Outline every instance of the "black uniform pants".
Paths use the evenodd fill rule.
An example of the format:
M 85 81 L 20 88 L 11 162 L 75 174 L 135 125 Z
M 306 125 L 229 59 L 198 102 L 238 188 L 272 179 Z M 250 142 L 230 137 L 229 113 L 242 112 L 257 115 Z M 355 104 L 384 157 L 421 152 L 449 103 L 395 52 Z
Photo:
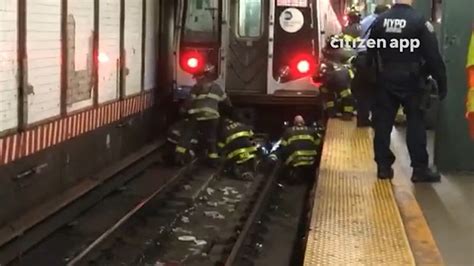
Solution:
M 201 143 L 203 148 L 207 150 L 207 155 L 209 159 L 218 159 L 217 148 L 217 137 L 218 119 L 210 119 L 208 120 L 201 120 L 196 121 L 196 127 L 199 134 L 199 143 Z
M 363 122 L 369 121 L 369 117 L 373 107 L 374 102 L 375 84 L 375 77 L 371 70 L 368 66 L 367 61 L 367 54 L 360 54 L 355 60 L 356 72 L 353 80 L 351 85 L 352 91 L 356 100 L 357 116 L 357 120 Z
M 388 167 L 394 163 L 395 157 L 390 148 L 391 133 L 399 106 L 403 105 L 407 118 L 407 129 L 406 136 L 407 144 L 411 160 L 411 166 L 414 168 L 423 168 L 428 166 L 427 140 L 424 113 L 420 108 L 421 94 L 413 93 L 393 93 L 382 87 L 378 87 L 376 94 L 374 113 L 374 128 L 375 132 L 374 143 L 375 160 L 379 166 Z
M 198 140 L 198 144 L 196 148 L 197 152 L 206 151 L 207 153 L 207 157 L 214 159 L 218 159 L 217 150 L 217 135 L 218 119 L 202 120 L 192 119 L 189 129 L 183 132 L 183 136 L 181 140 L 179 145 L 186 148 L 190 148 L 192 146 L 190 141 L 194 138 Z

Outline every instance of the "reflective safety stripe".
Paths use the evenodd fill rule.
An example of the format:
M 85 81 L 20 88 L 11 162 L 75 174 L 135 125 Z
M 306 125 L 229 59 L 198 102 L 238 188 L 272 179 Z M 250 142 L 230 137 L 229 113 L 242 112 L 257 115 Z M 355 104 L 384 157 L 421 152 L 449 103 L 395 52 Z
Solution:
M 255 158 L 255 154 L 250 154 L 243 159 L 236 161 L 237 164 L 241 164 L 248 161 L 249 160 Z
M 296 135 L 289 138 L 287 142 L 290 144 L 295 141 L 302 140 L 307 140 L 312 142 L 316 144 L 315 138 L 312 136 L 308 134 L 303 134 L 305 135 Z
M 226 144 L 228 144 L 234 140 L 241 137 L 249 137 L 253 136 L 253 133 L 250 131 L 242 131 L 237 133 L 230 135 L 232 136 L 227 137 L 226 142 Z
M 235 150 L 227 155 L 227 159 L 231 159 L 242 154 L 248 153 L 249 154 L 257 151 L 257 148 L 253 146 L 251 147 L 243 148 Z
M 224 148 L 225 146 L 225 144 L 221 142 L 218 142 L 218 147 L 220 148 Z
M 168 141 L 172 143 L 177 144 L 177 141 L 171 138 L 167 138 Z
M 311 165 L 315 162 L 313 161 L 301 161 L 303 162 L 299 162 L 293 165 L 295 167 L 302 166 Z
M 319 138 L 315 140 L 315 144 L 318 145 L 322 144 L 321 143 L 321 139 Z
M 219 157 L 220 156 L 216 153 L 209 153 L 208 156 L 208 158 L 214 159 L 218 159 Z
M 273 154 L 272 153 L 269 157 L 269 158 L 274 160 L 278 160 L 278 159 L 277 155 Z
M 467 102 L 467 112 L 469 113 L 473 112 L 474 114 L 474 88 L 468 91 Z
M 340 96 L 344 98 L 350 96 L 352 94 L 350 89 L 346 89 L 340 92 Z
M 289 164 L 293 161 L 298 157 L 303 156 L 313 156 L 317 155 L 317 152 L 313 150 L 299 150 L 301 151 L 296 151 L 288 157 L 288 158 L 285 163 L 286 164 L 288 165 Z
M 217 114 L 217 115 L 219 114 L 218 111 L 212 108 L 208 107 L 204 107 L 202 108 L 196 108 L 188 110 L 189 115 L 190 114 L 203 113 L 208 113 Z
M 186 148 L 180 146 L 176 146 L 176 152 L 179 153 L 184 153 L 182 154 L 186 153 Z
M 353 79 L 355 75 L 352 69 L 348 69 L 349 73 L 351 79 Z
M 181 136 L 181 133 L 177 130 L 173 130 L 170 132 L 178 136 Z
M 221 101 L 225 99 L 226 97 L 225 93 L 222 97 L 216 94 L 212 93 L 207 93 L 209 94 L 202 94 L 195 96 L 197 95 L 193 95 L 192 98 L 193 99 L 201 100 L 204 99 L 208 98 L 213 99 L 217 101 Z
M 191 139 L 190 143 L 193 144 L 197 144 L 198 142 L 198 140 L 196 139 Z
M 330 108 L 335 106 L 335 102 L 333 101 L 328 101 L 326 104 L 326 108 Z
M 344 112 L 353 112 L 354 110 L 355 109 L 351 106 L 345 106 L 344 108 Z
M 348 64 L 352 64 L 352 63 L 356 57 L 357 56 L 351 56 L 347 61 Z

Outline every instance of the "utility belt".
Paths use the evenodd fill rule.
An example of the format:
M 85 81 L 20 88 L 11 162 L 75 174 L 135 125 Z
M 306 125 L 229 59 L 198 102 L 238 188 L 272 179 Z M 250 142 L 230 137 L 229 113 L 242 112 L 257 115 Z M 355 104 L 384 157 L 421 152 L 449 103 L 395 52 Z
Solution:
M 419 62 L 408 63 L 396 62 L 392 62 L 388 63 L 382 63 L 382 71 L 387 74 L 394 73 L 394 75 L 405 75 L 412 78 L 417 83 L 416 87 L 420 96 L 419 101 L 419 106 L 421 110 L 426 111 L 430 110 L 438 99 L 438 87 L 436 81 L 430 77 L 424 72 L 423 65 Z

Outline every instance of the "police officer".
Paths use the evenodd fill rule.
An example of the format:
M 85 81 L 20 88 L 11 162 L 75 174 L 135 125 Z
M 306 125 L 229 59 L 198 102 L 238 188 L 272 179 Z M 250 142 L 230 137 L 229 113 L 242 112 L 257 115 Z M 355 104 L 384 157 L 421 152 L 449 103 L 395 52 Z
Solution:
M 165 163 L 168 165 L 184 165 L 189 162 L 194 158 L 195 154 L 194 150 L 197 144 L 197 140 L 192 135 L 188 133 L 192 128 L 192 124 L 190 118 L 186 118 L 180 120 L 169 127 L 167 134 L 167 138 L 166 142 L 164 146 L 164 154 L 163 158 Z
M 252 140 L 253 134 L 254 136 L 252 129 L 248 126 L 236 121 L 226 118 L 221 121 L 219 146 L 225 159 L 226 168 L 229 169 L 233 176 L 239 179 L 249 180 L 253 178 L 255 169 L 255 161 L 257 149 Z
M 375 76 L 374 69 L 368 66 L 367 48 L 363 45 L 360 45 L 357 50 L 358 52 L 357 58 L 353 60 L 353 64 L 355 71 L 355 75 L 352 81 L 351 88 L 356 100 L 357 116 L 357 127 L 367 127 L 371 125 L 371 122 L 369 118 L 373 103 L 373 96 L 375 92 Z M 369 29 L 372 24 L 379 15 L 385 12 L 390 8 L 386 5 L 377 5 L 373 14 L 369 15 L 361 21 L 362 38 L 365 42 L 369 35 Z
M 226 94 L 220 86 L 212 80 L 212 75 L 216 68 L 212 65 L 207 64 L 202 71 L 195 73 L 194 76 L 196 83 L 191 90 L 191 94 L 190 97 L 185 104 L 187 111 L 191 118 L 194 124 L 192 132 L 194 133 L 198 133 L 198 141 L 207 151 L 207 162 L 212 167 L 216 167 L 218 159 L 217 146 L 217 132 L 220 114 L 221 110 L 227 113 L 230 112 L 231 107 L 231 103 Z
M 306 126 L 303 116 L 298 115 L 294 118 L 293 125 L 285 131 L 280 141 L 280 146 L 275 153 L 271 154 L 270 157 L 273 160 L 281 159 L 284 165 L 284 171 L 292 182 L 311 177 L 314 171 L 316 158 L 320 146 L 321 138 L 317 129 L 315 128 Z
M 447 85 L 446 68 L 439 51 L 436 36 L 432 25 L 428 22 L 411 6 L 413 0 L 398 0 L 396 4 L 388 11 L 378 17 L 371 28 L 370 38 L 387 43 L 386 47 L 368 47 L 369 54 L 374 60 L 377 67 L 377 87 L 374 114 L 374 121 L 375 136 L 374 141 L 375 157 L 378 167 L 378 178 L 383 179 L 391 179 L 394 175 L 392 167 L 395 157 L 390 148 L 390 136 L 398 108 L 402 104 L 407 116 L 407 143 L 413 169 L 412 182 L 436 182 L 440 180 L 440 175 L 428 167 L 427 139 L 423 113 L 421 105 L 427 75 L 432 75 L 437 81 L 439 88 L 439 96 L 441 100 L 447 96 Z M 411 51 L 407 49 L 400 51 L 400 40 L 420 41 L 420 47 Z M 390 43 L 398 44 L 396 50 Z

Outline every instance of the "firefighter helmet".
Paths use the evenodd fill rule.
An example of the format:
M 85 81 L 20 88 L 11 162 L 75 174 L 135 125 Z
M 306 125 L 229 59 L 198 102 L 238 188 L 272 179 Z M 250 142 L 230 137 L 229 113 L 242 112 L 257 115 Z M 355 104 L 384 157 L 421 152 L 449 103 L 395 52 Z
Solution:
M 203 77 L 207 77 L 213 75 L 215 73 L 216 69 L 214 65 L 210 64 L 206 64 L 200 71 L 197 71 L 194 75 L 195 78 Z

